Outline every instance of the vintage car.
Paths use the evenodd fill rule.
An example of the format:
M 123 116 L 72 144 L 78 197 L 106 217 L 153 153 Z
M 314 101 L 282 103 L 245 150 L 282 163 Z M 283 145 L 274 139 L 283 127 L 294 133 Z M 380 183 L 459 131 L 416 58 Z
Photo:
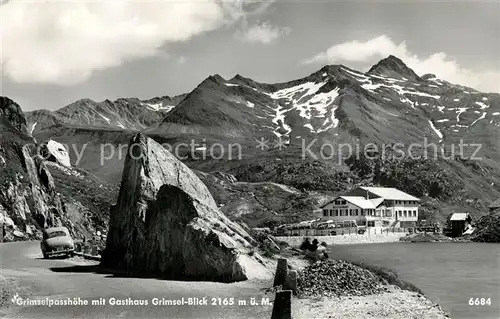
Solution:
M 73 256 L 74 252 L 74 242 L 67 228 L 65 227 L 52 227 L 44 230 L 43 234 L 43 238 L 41 242 L 41 247 L 42 253 L 44 258 L 48 258 L 56 255 L 60 255 Z

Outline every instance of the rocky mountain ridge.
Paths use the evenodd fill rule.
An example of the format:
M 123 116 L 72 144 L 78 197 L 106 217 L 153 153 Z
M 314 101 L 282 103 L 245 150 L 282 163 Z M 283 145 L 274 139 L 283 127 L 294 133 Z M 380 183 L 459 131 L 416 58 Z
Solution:
M 342 65 L 329 65 L 301 79 L 275 84 L 261 83 L 239 75 L 227 80 L 218 75 L 209 76 L 188 94 L 165 102 L 176 106 L 166 114 L 154 111 L 154 116 L 128 116 L 129 128 L 141 131 L 159 142 L 181 150 L 179 154 L 190 168 L 205 172 L 219 171 L 232 174 L 241 182 L 253 183 L 272 182 L 294 187 L 304 196 L 313 191 L 340 192 L 359 184 L 393 186 L 429 199 L 425 204 L 426 215 L 442 218 L 452 211 L 468 211 L 479 216 L 493 199 L 500 197 L 500 94 L 483 92 L 444 81 L 431 74 L 418 75 L 396 57 L 390 56 L 373 66 L 368 72 L 361 72 Z M 79 157 L 72 148 L 85 149 L 77 165 L 114 184 L 119 184 L 126 148 L 134 132 L 117 126 L 124 116 L 113 117 L 112 113 L 124 112 L 125 104 L 116 103 L 117 111 L 110 107 L 107 112 L 85 104 L 64 108 L 68 110 L 87 110 L 100 125 L 90 125 L 86 118 L 68 114 L 66 122 L 37 124 L 34 135 L 39 140 L 55 139 L 63 144 L 73 146 L 68 149 L 72 163 Z M 344 162 L 354 154 L 343 154 L 340 145 L 358 146 L 362 149 L 371 142 L 379 146 L 378 152 L 390 148 L 391 158 L 384 158 L 380 161 L 367 161 L 359 157 L 350 164 Z M 241 158 L 214 157 L 213 146 L 235 144 L 241 145 Z M 268 218 L 275 210 L 271 208 L 267 214 L 249 197 L 250 217 L 252 212 Z M 209 187 L 224 194 L 215 198 L 233 198 L 240 186 L 229 185 L 229 195 L 219 186 Z M 413 142 L 419 145 L 411 149 L 420 155 L 430 151 L 430 158 L 413 159 L 408 151 Z M 403 158 L 394 158 L 396 144 L 402 144 Z M 312 158 L 303 148 L 313 141 L 311 152 L 319 158 Z M 260 139 L 268 141 L 267 148 L 257 148 Z M 28 116 L 30 124 L 36 122 L 32 112 Z M 195 141 L 198 145 L 193 149 L 185 145 Z M 434 184 L 432 174 L 439 174 L 440 178 Z M 109 123 L 94 110 L 111 119 Z M 465 185 L 456 193 L 456 185 Z M 446 198 L 434 194 L 451 194 Z M 375 173 L 381 169 L 385 171 L 381 174 Z
M 171 97 L 166 96 L 143 100 L 135 98 L 120 98 L 114 101 L 107 100 L 100 102 L 96 102 L 90 99 L 81 99 L 56 111 L 42 110 L 33 111 L 26 114 L 29 120 L 30 132 L 37 132 L 51 126 L 58 125 L 65 125 L 73 127 L 94 127 L 102 129 L 121 130 L 142 130 L 158 122 L 170 111 L 174 108 L 183 97 L 183 95 Z

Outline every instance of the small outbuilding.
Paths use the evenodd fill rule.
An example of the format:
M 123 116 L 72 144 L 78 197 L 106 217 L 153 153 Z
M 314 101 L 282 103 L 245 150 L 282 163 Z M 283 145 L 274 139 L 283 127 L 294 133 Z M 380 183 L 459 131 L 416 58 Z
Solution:
M 467 227 L 472 224 L 472 219 L 469 213 L 454 213 L 450 218 L 450 220 L 452 228 L 451 236 L 454 237 L 458 237 L 462 236 Z

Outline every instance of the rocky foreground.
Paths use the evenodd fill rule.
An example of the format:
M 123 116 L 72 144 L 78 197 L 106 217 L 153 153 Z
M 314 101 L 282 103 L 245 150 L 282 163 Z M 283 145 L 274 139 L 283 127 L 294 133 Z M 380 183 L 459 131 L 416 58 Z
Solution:
M 433 302 L 420 294 L 400 289 L 394 286 L 388 286 L 385 293 L 363 296 L 354 296 L 350 297 L 344 296 L 333 298 L 301 299 L 294 300 L 292 307 L 292 316 L 297 319 L 326 318 L 358 319 L 379 318 L 404 319 L 413 318 L 430 318 L 439 319 L 450 318 L 447 314 L 443 312 L 439 305 Z
M 315 296 L 325 296 L 329 297 L 336 296 L 361 296 L 379 293 L 384 290 L 381 279 L 371 272 L 367 270 L 347 262 L 339 260 L 329 260 L 322 262 L 318 262 L 302 270 L 299 274 L 297 283 L 300 296 L 314 297 Z
M 445 235 L 440 234 L 428 233 L 413 233 L 415 234 L 410 234 L 401 238 L 400 239 L 401 242 L 410 242 L 414 243 L 423 242 L 467 242 L 471 240 L 461 237 L 454 238 L 445 236 Z

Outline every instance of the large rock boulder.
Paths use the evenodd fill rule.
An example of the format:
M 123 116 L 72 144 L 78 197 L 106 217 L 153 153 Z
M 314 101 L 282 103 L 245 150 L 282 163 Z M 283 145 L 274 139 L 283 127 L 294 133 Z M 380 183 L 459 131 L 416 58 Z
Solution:
M 68 152 L 64 146 L 60 143 L 53 140 L 49 140 L 42 144 L 40 148 L 40 152 L 44 159 L 48 161 L 54 162 L 67 167 L 71 167 L 70 158 Z
M 230 221 L 218 208 L 207 188 L 193 172 L 155 141 L 141 134 L 136 134 L 131 141 L 125 163 L 120 191 L 117 203 L 112 209 L 106 246 L 102 258 L 102 266 L 124 269 L 132 273 L 145 273 L 173 279 L 193 278 L 203 280 L 232 282 L 241 280 L 270 278 L 271 274 L 263 264 L 261 257 L 253 251 L 254 240 L 238 225 Z

